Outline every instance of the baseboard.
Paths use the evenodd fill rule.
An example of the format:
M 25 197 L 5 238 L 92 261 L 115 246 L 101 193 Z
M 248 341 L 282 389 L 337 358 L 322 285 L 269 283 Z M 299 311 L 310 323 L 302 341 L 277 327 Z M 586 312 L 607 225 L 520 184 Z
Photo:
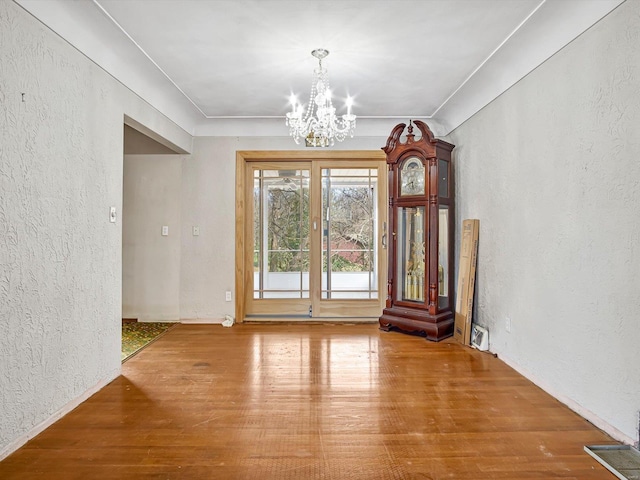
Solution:
M 178 315 L 138 315 L 137 319 L 139 323 L 140 322 L 152 323 L 161 322 L 180 322 L 180 319 Z
M 583 407 L 572 399 L 556 391 L 547 384 L 506 357 L 499 355 L 498 358 L 547 393 L 589 422 L 615 439 L 628 445 L 635 445 L 635 440 L 625 434 L 589 410 Z
M 223 322 L 224 318 L 184 318 L 179 320 L 181 324 L 220 324 Z
M 86 391 L 82 394 L 69 402 L 45 420 L 40 423 L 24 434 L 12 441 L 0 450 L 0 461 L 1 461 L 17 450 L 33 438 L 42 432 L 61 418 L 70 412 L 82 403 L 107 385 L 119 376 L 121 372 L 120 367 L 106 378 Z
M 180 319 L 155 319 L 150 318 L 146 319 L 140 319 L 135 323 L 180 323 Z
M 261 324 L 259 323 L 288 324 L 327 324 L 342 325 L 365 324 L 379 324 L 379 316 L 373 317 L 311 317 L 300 315 L 250 315 L 244 317 L 244 323 Z

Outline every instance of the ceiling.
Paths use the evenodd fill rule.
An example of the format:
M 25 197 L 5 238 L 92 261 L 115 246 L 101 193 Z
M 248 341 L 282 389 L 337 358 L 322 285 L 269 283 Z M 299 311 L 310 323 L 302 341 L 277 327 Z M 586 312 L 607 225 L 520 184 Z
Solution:
M 450 131 L 620 4 L 621 0 L 149 0 L 15 0 L 19 4 L 190 133 L 205 133 L 208 125 L 275 121 L 282 128 L 292 92 L 303 102 L 308 100 L 312 71 L 318 65 L 310 50 L 326 47 L 331 54 L 322 62 L 329 72 L 337 113 L 346 113 L 343 100 L 348 94 L 355 99 L 353 110 L 359 122 L 416 118 L 429 118 L 441 135 Z

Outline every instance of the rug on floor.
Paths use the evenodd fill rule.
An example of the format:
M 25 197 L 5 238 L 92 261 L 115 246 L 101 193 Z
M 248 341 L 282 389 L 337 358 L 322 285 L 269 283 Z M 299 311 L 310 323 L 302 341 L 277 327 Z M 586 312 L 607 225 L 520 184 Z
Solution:
M 122 321 L 122 350 L 121 359 L 124 361 L 158 338 L 177 323 L 153 322 L 140 322 Z

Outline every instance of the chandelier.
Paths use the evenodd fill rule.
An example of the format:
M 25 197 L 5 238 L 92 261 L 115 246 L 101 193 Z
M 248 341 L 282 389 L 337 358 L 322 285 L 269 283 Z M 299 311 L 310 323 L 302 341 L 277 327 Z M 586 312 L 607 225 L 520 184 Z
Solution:
M 326 147 L 334 145 L 335 140 L 342 141 L 348 136 L 353 137 L 356 124 L 356 116 L 351 113 L 352 101 L 351 97 L 347 97 L 347 114 L 337 118 L 331 99 L 331 92 L 329 84 L 328 71 L 322 67 L 322 61 L 330 52 L 325 49 L 315 49 L 311 53 L 319 62 L 318 68 L 314 70 L 314 75 L 311 87 L 309 103 L 305 112 L 302 105 L 298 103 L 295 95 L 290 96 L 293 110 L 286 114 L 286 124 L 290 130 L 290 134 L 298 145 L 300 138 L 304 138 L 307 146 Z

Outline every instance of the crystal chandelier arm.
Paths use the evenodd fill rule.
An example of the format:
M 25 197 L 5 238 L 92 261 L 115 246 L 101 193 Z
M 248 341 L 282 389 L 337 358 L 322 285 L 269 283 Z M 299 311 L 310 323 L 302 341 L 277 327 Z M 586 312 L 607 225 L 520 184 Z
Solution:
M 312 138 L 312 146 L 326 146 L 333 145 L 336 138 L 339 142 L 345 139 L 347 135 L 353 137 L 356 124 L 356 116 L 351 113 L 352 101 L 351 97 L 347 97 L 347 114 L 337 118 L 332 102 L 327 69 L 322 69 L 322 60 L 330 53 L 324 49 L 317 49 L 312 51 L 312 55 L 318 59 L 318 68 L 314 72 L 310 93 L 309 102 L 303 115 L 303 106 L 297 102 L 292 94 L 293 111 L 286 114 L 286 125 L 290 127 L 290 134 L 297 144 L 302 137 L 308 140 Z

